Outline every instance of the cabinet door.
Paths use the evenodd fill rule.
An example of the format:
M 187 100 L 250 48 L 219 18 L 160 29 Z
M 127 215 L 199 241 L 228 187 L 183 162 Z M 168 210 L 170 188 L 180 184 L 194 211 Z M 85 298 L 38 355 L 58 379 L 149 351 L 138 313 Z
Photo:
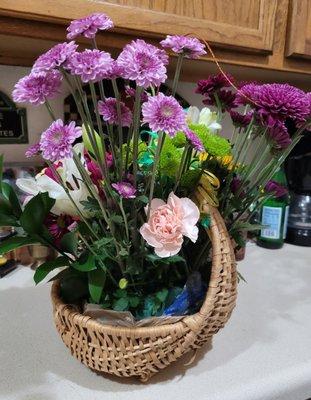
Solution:
M 28 0 L 0 0 L 0 13 L 17 17 L 24 15 L 31 18 L 63 23 L 67 20 L 84 16 L 91 12 L 105 12 L 115 21 L 116 31 L 130 33 L 138 33 L 143 36 L 162 37 L 166 34 L 191 34 L 223 47 L 236 49 L 248 52 L 271 53 L 273 44 L 273 34 L 275 26 L 275 14 L 278 0 L 106 0 Z
M 287 57 L 294 57 L 311 58 L 311 0 L 290 0 L 290 8 L 288 30 Z

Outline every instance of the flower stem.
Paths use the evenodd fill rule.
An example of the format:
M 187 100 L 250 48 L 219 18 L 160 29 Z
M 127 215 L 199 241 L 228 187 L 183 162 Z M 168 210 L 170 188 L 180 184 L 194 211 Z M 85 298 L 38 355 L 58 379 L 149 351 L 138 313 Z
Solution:
M 183 59 L 183 53 L 180 53 L 177 60 L 176 68 L 173 82 L 172 89 L 172 95 L 175 96 L 177 90 L 178 84 L 179 79 L 181 71 Z
M 123 170 L 123 153 L 122 155 L 123 147 L 122 149 L 123 141 L 122 120 L 121 114 L 120 95 L 117 84 L 116 79 L 112 79 L 112 84 L 116 100 L 117 100 L 117 106 L 118 126 L 119 146 L 119 172 L 120 180 L 122 180 L 123 173 L 122 168 Z

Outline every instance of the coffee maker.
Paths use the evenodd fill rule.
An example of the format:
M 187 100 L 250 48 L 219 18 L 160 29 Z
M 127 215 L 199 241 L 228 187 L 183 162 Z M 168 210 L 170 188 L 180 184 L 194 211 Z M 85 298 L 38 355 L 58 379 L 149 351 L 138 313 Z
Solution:
M 285 170 L 288 186 L 290 193 L 290 205 L 288 219 L 288 224 L 286 242 L 302 246 L 311 246 L 311 132 L 305 132 L 302 138 L 287 158 L 285 164 Z

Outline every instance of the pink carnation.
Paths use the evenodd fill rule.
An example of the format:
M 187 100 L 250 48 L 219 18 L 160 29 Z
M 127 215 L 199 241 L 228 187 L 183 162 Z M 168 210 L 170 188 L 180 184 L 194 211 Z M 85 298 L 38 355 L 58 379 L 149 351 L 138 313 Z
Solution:
M 119 122 L 118 114 L 117 109 L 117 100 L 114 98 L 106 98 L 105 101 L 98 101 L 98 108 L 99 114 L 103 116 L 104 121 L 106 121 L 110 124 L 118 124 Z M 132 119 L 132 113 L 128 107 L 124 103 L 120 101 L 121 121 L 121 126 L 128 127 L 131 125 Z
M 68 40 L 74 39 L 80 35 L 82 35 L 88 38 L 94 38 L 98 30 L 107 30 L 113 28 L 113 23 L 111 19 L 106 15 L 102 13 L 94 13 L 86 17 L 72 21 L 67 29 L 68 34 L 67 35 Z
M 150 216 L 148 221 L 140 229 L 140 233 L 149 245 L 155 248 L 155 254 L 162 258 L 176 255 L 180 250 L 183 243 L 183 236 L 188 237 L 192 242 L 196 242 L 198 237 L 198 228 L 196 225 L 199 219 L 200 215 L 198 207 L 188 198 L 178 198 L 172 191 L 166 204 L 163 200 L 156 198 L 151 201 L 150 208 Z

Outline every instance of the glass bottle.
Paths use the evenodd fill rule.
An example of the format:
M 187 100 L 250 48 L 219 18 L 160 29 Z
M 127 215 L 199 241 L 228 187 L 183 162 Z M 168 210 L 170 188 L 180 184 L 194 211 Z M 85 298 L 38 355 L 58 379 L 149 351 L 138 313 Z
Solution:
M 278 249 L 282 247 L 286 236 L 289 207 L 289 196 L 287 190 L 286 193 L 279 196 L 276 194 L 272 197 L 266 200 L 263 204 L 260 211 L 260 221 L 261 225 L 266 225 L 266 227 L 262 228 L 257 239 L 257 244 L 262 247 L 273 249 Z M 287 189 L 287 184 L 285 174 L 281 168 L 273 177 L 273 180 Z

